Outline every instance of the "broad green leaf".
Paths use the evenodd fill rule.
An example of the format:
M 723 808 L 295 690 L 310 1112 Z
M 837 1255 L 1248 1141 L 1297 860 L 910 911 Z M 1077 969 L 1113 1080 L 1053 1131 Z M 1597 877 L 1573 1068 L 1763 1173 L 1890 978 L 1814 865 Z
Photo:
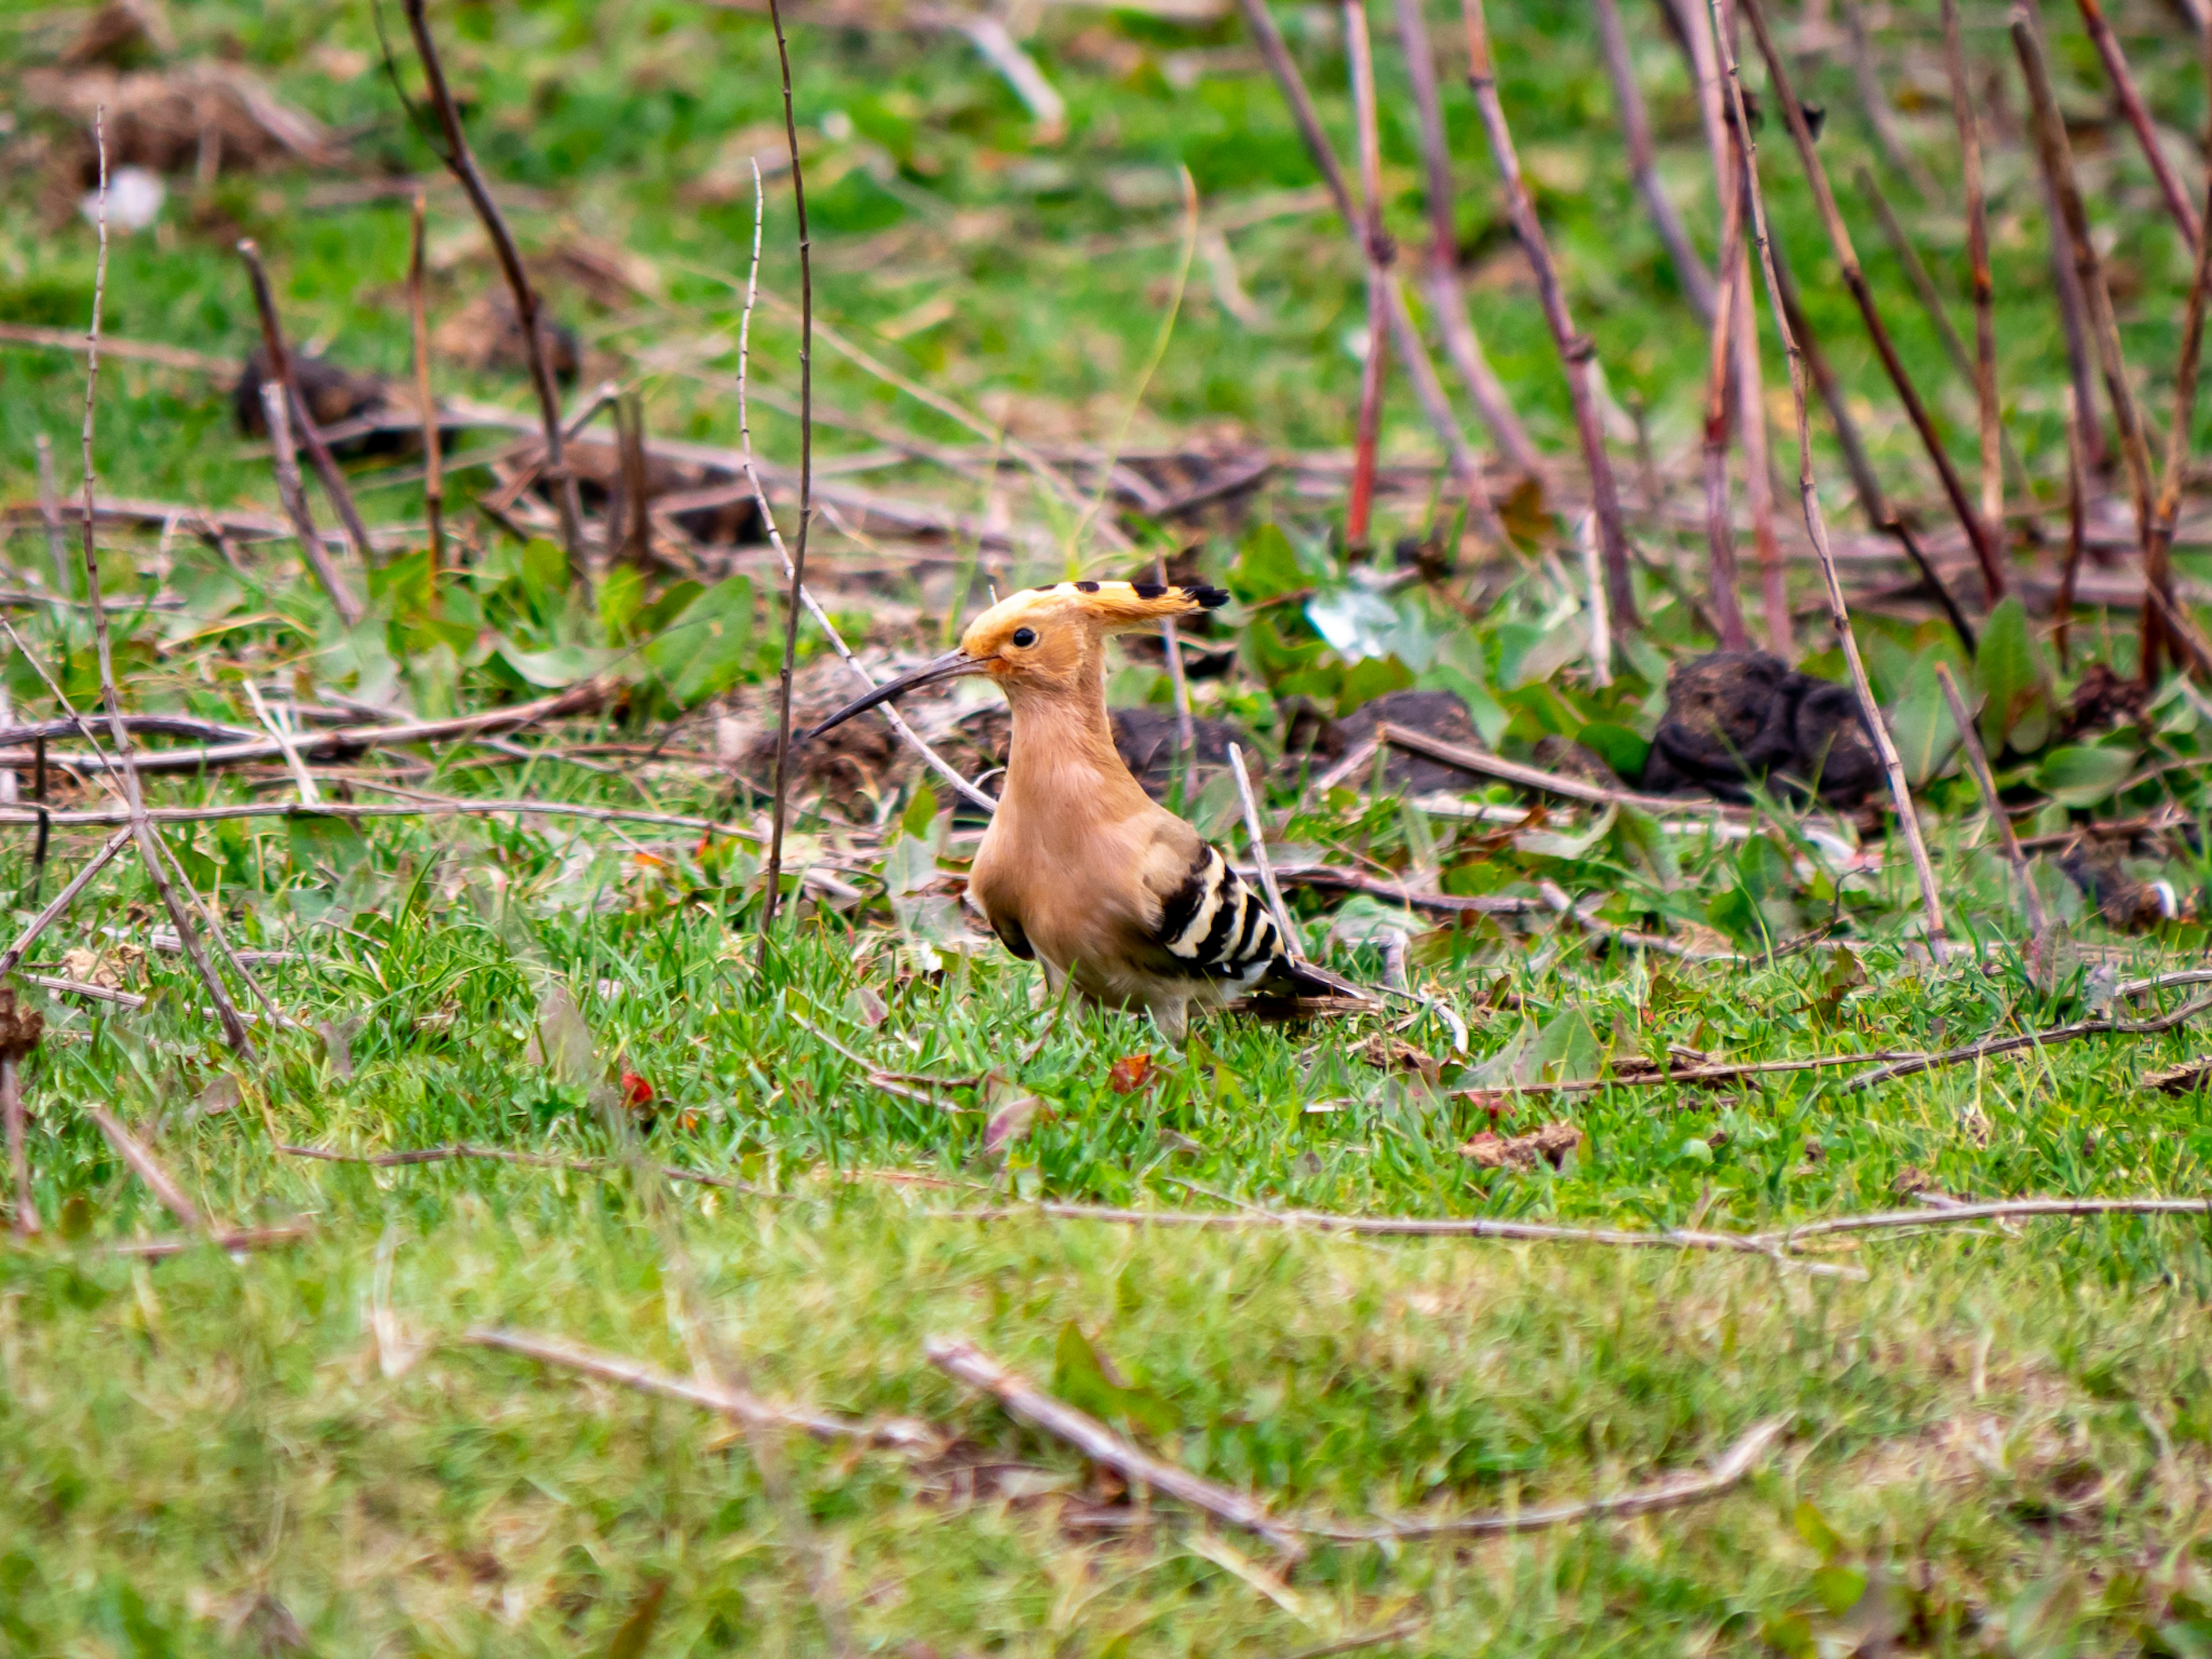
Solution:
M 937 814 L 937 800 L 932 787 L 925 781 L 918 783 L 912 798 L 901 819 L 901 831 L 908 837 L 921 839 L 927 836 Z
M 1832 1561 L 1844 1548 L 1844 1540 L 1810 1500 L 1807 1498 L 1797 1504 L 1793 1515 L 1794 1525 L 1801 1538 L 1820 1555 L 1824 1561 Z
M 637 566 L 626 562 L 617 563 L 599 583 L 597 598 L 598 608 L 607 641 L 611 644 L 633 637 L 633 629 L 645 602 L 644 576 Z
M 2051 702 L 2045 667 L 2033 644 L 2024 605 L 2017 596 L 2008 596 L 1991 611 L 1981 632 L 1973 678 L 1984 698 L 1978 722 L 1983 744 L 1990 756 L 1996 757 L 2008 745 L 2021 754 L 2041 749 L 2051 732 Z
M 2128 750 L 2081 746 L 2058 748 L 2047 756 L 2035 774 L 2035 784 L 2063 806 L 2079 809 L 2089 808 L 2109 798 L 2136 766 L 2136 756 Z
M 1309 577 L 1301 568 L 1292 547 L 1280 528 L 1270 522 L 1249 536 L 1229 574 L 1228 583 L 1239 598 L 1249 601 L 1275 597 L 1309 586 Z
M 569 570 L 567 557 L 558 544 L 546 538 L 536 538 L 528 542 L 522 550 L 520 563 L 520 575 L 526 597 L 543 617 L 556 612 L 569 586 Z
M 620 653 L 605 649 L 574 645 L 557 645 L 543 651 L 526 650 L 509 639 L 502 638 L 497 653 L 514 672 L 530 684 L 550 690 L 560 690 L 583 681 L 608 668 Z
M 1815 1595 L 1832 1615 L 1841 1617 L 1856 1605 L 1868 1589 L 1868 1577 L 1863 1571 L 1840 1565 L 1830 1565 L 1819 1569 L 1814 1575 L 1813 1586 Z
M 686 708 L 729 688 L 741 677 L 752 645 L 755 607 L 754 587 L 748 578 L 736 575 L 702 592 L 643 649 L 646 663 L 661 679 L 672 700 Z
M 1922 657 L 1909 671 L 1903 694 L 1897 701 L 1889 717 L 1892 734 L 1909 783 L 1917 787 L 1939 772 L 1952 757 L 1960 739 L 1957 726 L 1933 670 L 1933 658 Z
M 1586 724 L 1577 736 L 1577 741 L 1599 757 L 1620 778 L 1632 781 L 1641 776 L 1651 744 L 1628 727 L 1606 720 Z

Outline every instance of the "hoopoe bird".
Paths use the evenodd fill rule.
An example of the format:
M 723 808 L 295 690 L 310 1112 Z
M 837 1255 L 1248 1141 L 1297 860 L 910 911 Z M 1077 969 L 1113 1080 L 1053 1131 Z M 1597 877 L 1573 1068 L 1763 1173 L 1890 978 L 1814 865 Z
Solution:
M 1268 988 L 1308 996 L 1365 993 L 1293 953 L 1264 900 L 1193 827 L 1149 798 L 1115 750 L 1105 700 L 1104 637 L 1224 605 L 1230 596 L 1218 588 L 1085 580 L 1024 591 L 998 602 L 969 625 L 958 647 L 852 702 L 799 738 L 806 742 L 864 711 L 917 690 L 969 676 L 990 676 L 1012 707 L 1011 750 L 1001 796 L 971 868 L 969 891 L 1001 942 L 1019 959 L 1040 961 L 1055 993 L 1064 981 L 1097 1004 L 1148 1012 L 1165 1036 L 1180 1044 L 1192 1006 L 1218 1006 L 1231 994 Z

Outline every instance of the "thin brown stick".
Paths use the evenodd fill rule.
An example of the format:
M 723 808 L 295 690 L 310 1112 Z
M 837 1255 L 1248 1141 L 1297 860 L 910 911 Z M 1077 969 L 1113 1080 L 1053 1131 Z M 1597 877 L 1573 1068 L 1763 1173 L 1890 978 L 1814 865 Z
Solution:
M 779 0 L 768 0 L 778 52 L 787 148 L 792 172 L 801 290 L 799 477 L 799 523 L 792 550 L 782 652 L 777 691 L 778 725 L 775 756 L 770 836 L 763 874 L 763 912 L 760 930 L 760 960 L 765 968 L 779 901 L 784 837 L 788 808 L 788 767 L 792 733 L 791 703 L 801 593 L 812 512 L 812 389 L 811 361 L 814 327 L 810 240 L 787 46 Z
M 381 1168 L 408 1167 L 447 1162 L 492 1161 L 527 1167 L 558 1169 L 577 1173 L 600 1174 L 632 1167 L 625 1159 L 571 1158 L 471 1145 L 464 1143 L 374 1154 L 348 1153 L 277 1142 L 274 1150 L 285 1155 L 323 1162 L 356 1164 Z M 781 1196 L 735 1178 L 665 1164 L 650 1166 L 654 1173 L 671 1182 L 711 1187 L 759 1197 Z
M 226 1253 L 282 1247 L 312 1237 L 316 1230 L 312 1221 L 303 1220 L 268 1227 L 208 1231 L 201 1237 L 165 1237 L 115 1242 L 94 1247 L 99 1254 L 131 1260 L 161 1260 L 188 1253 L 205 1243 Z
M 2160 613 L 2160 622 L 2179 610 L 2170 555 L 2189 458 L 2209 295 L 2212 295 L 2212 236 L 2199 236 L 2184 317 L 2181 347 L 2177 363 L 2174 402 L 2162 477 L 2145 545 L 2145 588 L 2157 600 L 2144 606 L 2141 639 L 2141 680 L 2147 689 L 2154 684 L 2155 663 L 2154 612 Z M 2204 50 L 2207 74 L 2212 76 L 2212 33 L 2207 33 Z M 2206 219 L 2212 222 L 2212 176 L 2208 176 Z M 2081 0 L 2086 8 L 2096 0 Z
M 1983 517 L 1992 524 L 2002 521 L 2004 489 L 2002 413 L 1996 380 L 1993 277 L 1990 260 L 1987 213 L 1979 125 L 1966 70 L 1957 0 L 1941 0 L 1945 60 L 1959 141 L 1966 209 L 1968 249 L 1976 343 L 1973 380 L 1976 389 L 1981 465 Z
M 1658 175 L 1650 122 L 1617 0 L 1595 0 L 1595 8 L 1600 42 L 1613 89 L 1633 183 L 1681 284 L 1686 300 L 1700 321 L 1711 328 L 1717 312 L 1717 290 L 1712 272 L 1705 265 Z
M 1246 1496 L 1150 1455 L 1122 1438 L 1093 1417 L 1044 1392 L 962 1337 L 933 1337 L 925 1343 L 925 1353 L 933 1364 L 971 1388 L 994 1396 L 1010 1415 L 1072 1445 L 1091 1461 L 1113 1469 L 1126 1480 L 1165 1494 L 1226 1524 L 1253 1533 L 1291 1559 L 1302 1559 L 1308 1551 L 1290 1528 L 1270 1516 L 1263 1506 Z
M 1383 228 L 1381 149 L 1372 53 L 1364 0 L 1345 0 L 1342 7 L 1361 182 L 1363 241 L 1368 267 L 1368 352 L 1363 363 L 1352 473 L 1348 498 L 1345 533 L 1346 550 L 1358 556 L 1368 546 L 1383 393 L 1388 371 L 1388 289 L 1397 249 Z
M 2212 1214 L 2212 1198 L 2075 1198 L 2059 1197 L 1955 1203 L 1941 1209 L 1875 1212 L 1832 1218 L 1759 1236 L 1786 1250 L 1809 1238 L 1854 1233 L 2040 1216 L 2086 1216 L 2106 1214 Z
M 1884 323 L 1845 226 L 1784 57 L 1773 37 L 1760 0 L 1737 0 L 1754 33 L 1768 70 L 1772 102 L 1780 106 L 1842 274 L 1887 374 L 1939 477 L 1946 495 L 1977 556 L 1991 603 L 2002 597 L 2008 586 L 1995 533 L 1977 512 Z M 1732 45 L 1723 40 L 1720 46 L 1726 63 L 1735 62 Z M 1755 142 L 1746 137 L 1747 146 L 1755 152 Z
M 512 296 L 541 416 L 544 444 L 542 474 L 550 484 L 574 584 L 589 592 L 590 577 L 582 532 L 582 512 L 576 483 L 567 460 L 559 393 L 545 349 L 546 331 L 538 295 L 525 270 L 519 250 L 469 146 L 425 14 L 425 0 L 401 0 L 424 74 L 426 89 L 445 140 L 444 162 L 463 189 L 487 232 Z
M 1891 167 L 1909 181 L 1922 199 L 1933 204 L 1941 194 L 1929 170 L 1905 148 L 1894 127 L 1888 96 L 1875 60 L 1859 0 L 1839 0 L 1849 41 L 1854 83 L 1863 111 L 1880 150 Z
M 1752 219 L 1775 325 L 1787 354 L 1798 439 L 1801 507 L 1811 543 L 1820 565 L 1833 628 L 1844 654 L 1863 718 L 1884 769 L 1899 833 L 1905 840 L 1919 884 L 1929 949 L 1939 965 L 1945 960 L 1944 926 L 1940 894 L 1899 757 L 1869 684 L 1833 558 L 1814 475 L 1803 356 L 1787 322 L 1756 164 L 1757 144 L 1750 129 L 1738 62 L 1722 21 L 1721 0 L 1709 0 L 1737 130 L 1745 146 Z M 1841 254 L 1848 254 L 1850 246 L 1813 146 L 1802 107 L 1797 103 L 1757 0 L 1737 0 L 1749 18 L 1768 64 L 1772 83 L 1832 228 Z M 1845 258 L 1846 272 L 1856 271 L 1856 258 Z
M 1789 1060 L 1706 1065 L 1643 1074 L 1469 1088 L 1455 1091 L 1462 1097 L 1479 1101 L 1496 1097 L 1544 1097 L 1595 1093 L 1613 1089 L 1637 1089 L 1729 1081 L 1752 1076 L 1798 1073 L 1862 1064 L 1870 1065 L 1920 1057 L 1918 1051 L 1878 1050 L 1862 1053 L 1822 1054 Z
M 1378 740 L 1478 775 L 1492 777 L 1534 790 L 1594 805 L 1620 805 L 1655 812 L 1711 812 L 1723 816 L 1742 816 L 1739 811 L 1713 801 L 1649 795 L 1611 788 L 1446 742 L 1417 729 L 1383 721 L 1376 727 Z
M 82 866 L 74 877 L 0 955 L 0 979 L 14 972 L 33 944 L 110 861 L 133 841 L 135 830 L 127 824 L 110 836 L 99 851 Z
M 43 430 L 36 434 L 34 441 L 40 515 L 45 526 L 49 556 L 53 568 L 57 596 L 66 597 L 71 585 L 53 465 L 52 443 Z
M 696 1405 L 747 1425 L 795 1429 L 824 1442 L 853 1441 L 925 1455 L 942 1451 L 947 1437 L 927 1424 L 911 1419 L 860 1419 L 765 1401 L 742 1390 L 679 1377 L 653 1366 L 534 1334 L 491 1327 L 477 1327 L 467 1331 L 462 1340 L 472 1345 L 520 1355 L 550 1365 L 613 1382 L 640 1391 Z
M 296 461 L 288 401 L 282 386 L 272 381 L 263 386 L 261 395 L 271 440 L 271 459 L 281 502 L 292 523 L 304 559 L 342 621 L 349 628 L 359 625 L 365 610 L 336 567 L 313 521 Z M 90 520 L 88 509 L 87 534 L 90 534 Z
M 2079 187 L 2071 151 L 2038 28 L 2026 9 L 2014 5 L 2010 30 L 2030 94 L 2038 156 L 2066 228 L 2128 476 L 2148 580 L 2154 574 L 2153 491 L 2148 446 L 2129 380 L 2115 313 Z M 2153 678 L 2164 630 L 2152 607 L 2145 606 L 2142 671 L 2147 683 Z
M 1869 168 L 1857 168 L 1854 178 L 1861 194 L 1874 206 L 1883 239 L 1906 274 L 1922 310 L 1935 328 L 1956 372 L 1975 390 L 1979 419 L 1983 376 L 1979 362 L 1979 335 L 1985 319 L 1977 304 L 1977 353 L 1970 354 L 1954 323 L 1935 280 L 1906 229 Z M 1999 422 L 1994 422 L 1981 432 L 1984 519 L 1991 526 L 2001 526 L 2003 519 L 2003 472 L 2008 468 L 2026 486 L 2028 475 Z M 1990 393 L 1991 411 L 1996 408 L 1993 379 Z M 1995 471 L 1995 496 L 1990 495 L 1992 468 Z M 1985 234 L 1981 265 L 1987 265 Z
M 1733 177 L 1718 179 L 1723 203 L 1720 261 L 1721 283 L 1711 323 L 1703 449 L 1708 555 L 1709 600 L 1719 629 L 1719 643 L 1724 650 L 1744 651 L 1750 643 L 1741 611 L 1735 536 L 1730 505 L 1728 471 L 1731 370 L 1735 335 L 1735 309 L 1743 292 L 1735 276 L 1742 264 L 1742 188 Z
M 1936 674 L 1960 732 L 1961 746 L 1978 787 L 1986 804 L 2002 848 L 2021 885 L 2022 906 L 2032 931 L 2040 936 L 2049 925 L 2049 918 L 2031 871 L 2004 806 L 1975 722 L 1960 691 L 1948 664 L 1939 660 L 1935 665 Z
M 2123 49 L 2098 0 L 2077 0 L 2086 30 L 2096 47 L 2124 117 L 2134 133 L 2172 220 L 2186 242 L 2193 247 L 2201 242 L 2203 222 L 2158 142 L 2154 120 L 2133 78 Z
M 115 677 L 106 611 L 102 602 L 94 534 L 95 475 L 94 446 L 100 335 L 107 258 L 106 206 L 107 170 L 102 116 L 96 111 L 94 127 L 100 174 L 95 216 L 100 240 L 92 314 L 87 337 L 87 382 L 82 434 L 83 531 L 82 556 L 88 602 L 91 607 L 101 686 L 113 742 L 120 758 L 125 794 L 142 860 L 213 1004 L 228 1044 L 242 1058 L 252 1060 L 255 1052 L 246 1030 L 206 954 L 194 921 L 172 886 L 131 759 L 131 749 Z
M 1731 276 L 1739 294 L 1734 310 L 1735 331 L 1735 353 L 1740 432 L 1743 449 L 1746 499 L 1753 526 L 1754 551 L 1759 567 L 1767 649 L 1785 662 L 1796 659 L 1785 562 L 1777 532 L 1767 420 L 1751 272 L 1741 254 Z
M 1425 283 L 1431 309 L 1447 356 L 1500 454 L 1523 475 L 1536 475 L 1540 460 L 1473 326 L 1460 276 L 1453 204 L 1455 198 L 1449 144 L 1422 0 L 1395 0 L 1399 33 L 1416 114 L 1425 171 L 1425 202 L 1431 228 Z
M 2100 475 L 2109 465 L 2109 453 L 2101 421 L 2097 414 L 2095 354 L 2091 343 L 2087 312 L 2063 218 L 2049 178 L 2038 168 L 2038 184 L 2044 200 L 2052 290 L 2059 313 L 2067 358 L 2069 377 L 2084 425 L 2081 434 L 2090 471 Z
M 1386 285 L 1385 297 L 1393 338 L 1419 402 L 1445 451 L 1451 472 L 1468 490 L 1470 507 L 1483 533 L 1503 542 L 1504 532 L 1482 483 L 1480 465 L 1445 396 L 1400 287 L 1395 280 Z M 1237 0 L 1239 10 L 1286 103 L 1302 139 L 1363 262 L 1366 259 L 1358 212 L 1345 173 L 1289 50 L 1264 0 Z
M 194 1231 L 206 1231 L 207 1220 L 155 1156 L 105 1109 L 88 1103 L 82 1109 L 100 1130 L 114 1151 L 182 1225 Z
M 1599 1520 L 1617 1519 L 1678 1508 L 1723 1494 L 1742 1482 L 1788 1429 L 1792 1417 L 1786 1413 L 1759 1421 L 1733 1443 L 1705 1471 L 1670 1477 L 1613 1496 L 1530 1509 L 1516 1508 L 1471 1516 L 1352 1522 L 1319 1517 L 1299 1517 L 1286 1522 L 1305 1534 L 1349 1542 L 1381 1542 L 1424 1539 L 1502 1536 Z
M 429 575 L 432 615 L 439 615 L 444 564 L 444 498 L 442 438 L 433 388 L 425 278 L 427 213 L 427 197 L 419 191 L 414 198 L 411 212 L 408 292 L 416 398 L 421 413 L 424 462 L 424 501 L 428 537 Z
M 2212 1009 L 2212 996 L 2188 1002 L 2166 1013 L 2138 1022 L 2111 1018 L 2037 1030 L 2014 1033 L 1888 1065 L 1853 1079 L 1850 1086 L 1854 1091 L 1866 1089 L 1896 1078 L 2027 1048 L 2039 1048 L 2103 1035 L 2148 1036 L 2170 1031 L 2198 1014 Z
M 764 188 L 757 163 L 752 170 L 757 198 L 754 237 L 738 337 L 738 369 L 735 386 L 740 434 L 739 466 L 749 485 L 764 531 L 799 598 L 848 671 L 869 690 L 877 684 L 810 591 L 796 580 L 796 566 L 782 537 L 754 459 L 750 424 L 749 378 L 750 325 L 755 307 L 764 223 Z M 924 741 L 890 703 L 878 709 L 896 734 L 965 800 L 988 814 L 995 811 L 996 801 L 964 777 Z M 1065 489 L 1066 482 L 1039 455 L 1034 462 L 1039 476 Z M 832 338 L 825 327 L 819 331 L 825 341 Z
M 2077 389 L 2069 383 L 2065 393 L 2065 423 L 2068 470 L 2068 538 L 2053 605 L 2055 643 L 2062 669 L 2070 666 L 2070 633 L 2076 581 L 2086 546 L 2087 470 L 2083 428 L 2085 411 Z M 2086 412 L 2087 419 L 2094 419 L 2094 410 Z
M 290 801 L 239 803 L 198 807 L 149 808 L 148 816 L 156 823 L 184 823 L 278 817 L 369 819 L 408 817 L 530 816 L 577 818 L 605 823 L 641 823 L 755 842 L 757 832 L 743 825 L 704 817 L 530 799 L 482 799 L 429 796 L 398 803 L 325 801 L 308 811 Z M 127 807 L 103 807 L 48 812 L 47 817 L 54 824 L 106 827 L 133 822 Z M 36 824 L 41 817 L 36 809 L 0 809 L 0 823 Z M 355 787 L 380 787 L 372 780 L 352 779 Z
M 1773 270 L 1779 282 L 1784 314 L 1827 413 L 1862 510 L 1872 527 L 1895 538 L 1937 601 L 1971 658 L 1978 649 L 1975 633 L 1949 589 L 1919 544 L 1917 537 L 1889 502 L 1871 465 L 1838 379 L 1801 309 L 1787 262 L 1777 248 Z
M 1626 632 L 1640 625 L 1632 584 L 1628 546 L 1592 374 L 1595 348 L 1589 337 L 1576 331 L 1562 284 L 1521 167 L 1497 84 L 1481 0 L 1462 0 L 1469 64 L 1468 78 L 1504 187 L 1509 214 L 1536 280 L 1546 319 L 1563 363 L 1589 477 L 1606 570 L 1608 601 L 1615 623 Z
M 247 270 L 258 313 L 270 380 L 281 386 L 295 423 L 294 435 L 306 449 L 356 554 L 367 568 L 374 560 L 370 539 L 346 483 L 301 394 L 269 281 L 255 241 L 246 238 L 235 245 Z
M 0 1057 L 0 1124 L 3 1124 L 10 1176 L 12 1196 L 10 1231 L 18 1240 L 38 1235 L 42 1230 L 33 1193 L 27 1153 L 26 1115 L 21 1095 L 19 1058 L 11 1054 Z
M 549 696 L 502 708 L 435 720 L 339 727 L 290 738 L 292 747 L 303 759 L 321 763 L 341 761 L 373 750 L 459 740 L 521 728 L 597 708 L 607 696 L 608 683 L 595 678 Z M 285 746 L 275 739 L 242 738 L 234 741 L 137 753 L 130 764 L 137 774 L 204 770 L 253 763 L 284 763 Z M 122 770 L 122 763 L 97 749 L 89 752 L 56 752 L 53 763 L 87 773 Z M 125 716 L 125 729 L 134 729 L 134 721 Z M 56 815 L 55 822 L 71 821 L 64 815 Z

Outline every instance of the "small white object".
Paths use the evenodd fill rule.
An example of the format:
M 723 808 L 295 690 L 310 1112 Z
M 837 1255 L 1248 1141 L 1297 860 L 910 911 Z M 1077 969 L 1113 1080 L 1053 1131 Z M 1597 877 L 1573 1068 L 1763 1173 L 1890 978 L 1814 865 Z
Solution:
M 106 220 L 111 226 L 131 232 L 144 230 L 157 220 L 166 202 L 167 190 L 160 176 L 148 168 L 129 166 L 116 169 L 110 177 L 106 207 Z M 88 222 L 98 223 L 101 206 L 97 191 L 84 194 L 79 210 Z

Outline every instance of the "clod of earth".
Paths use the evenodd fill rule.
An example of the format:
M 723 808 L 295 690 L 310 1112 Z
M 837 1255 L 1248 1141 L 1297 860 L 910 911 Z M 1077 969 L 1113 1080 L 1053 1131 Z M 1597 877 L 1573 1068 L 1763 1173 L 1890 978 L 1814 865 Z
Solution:
M 1748 785 L 1768 781 L 1843 805 L 1855 805 L 1881 784 L 1881 764 L 1850 688 L 1796 672 L 1763 652 L 1716 652 L 1673 667 L 1668 679 L 1668 704 L 1640 781 L 1644 790 L 1657 794 L 1698 788 L 1732 802 L 1749 799 Z

